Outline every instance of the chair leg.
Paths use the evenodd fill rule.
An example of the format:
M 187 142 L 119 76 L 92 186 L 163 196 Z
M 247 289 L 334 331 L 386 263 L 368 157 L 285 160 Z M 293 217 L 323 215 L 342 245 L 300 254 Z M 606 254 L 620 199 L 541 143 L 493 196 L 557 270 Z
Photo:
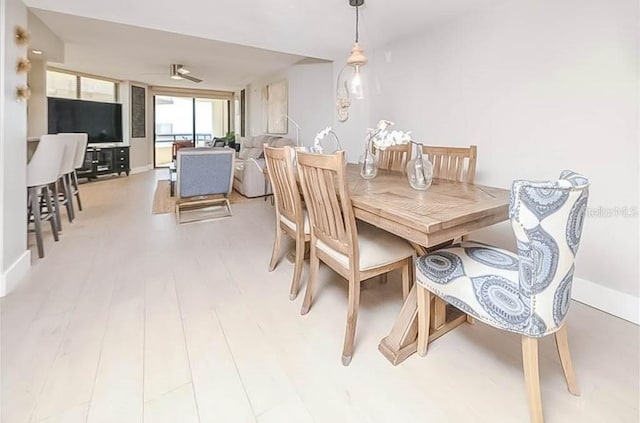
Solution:
M 421 356 L 425 356 L 427 352 L 430 327 L 431 301 L 431 292 L 421 285 L 417 284 L 416 289 L 418 309 L 418 338 L 417 353 Z
M 347 322 L 343 349 L 342 358 L 342 362 L 343 366 L 348 366 L 352 360 L 357 322 L 359 308 L 360 294 L 360 287 L 361 283 L 358 270 L 351 272 L 349 283 L 349 294 L 348 303 Z
M 44 250 L 42 237 L 41 218 L 39 203 L 38 189 L 34 187 L 28 189 L 32 190 L 31 196 L 32 200 L 32 211 L 34 218 L 34 222 L 36 238 L 39 259 L 44 257 Z
M 80 196 L 79 186 L 78 182 L 77 173 L 74 169 L 74 171 L 71 175 L 72 179 L 73 190 L 74 189 L 79 211 L 83 211 Z
M 317 256 L 315 246 L 312 245 L 310 249 L 310 269 L 309 278 L 305 292 L 305 296 L 301 310 L 301 315 L 306 315 L 310 308 L 313 300 L 313 296 L 318 274 L 319 266 L 319 260 Z
M 563 370 L 569 392 L 574 395 L 579 397 L 580 393 L 574 370 L 569 349 L 566 324 L 563 324 L 555 334 L 556 344 Z
M 60 232 L 62 231 L 61 223 L 61 219 L 59 203 L 59 197 L 58 184 L 59 183 L 55 182 L 52 184 L 53 198 L 53 204 L 57 227 L 57 231 Z
M 296 254 L 294 268 L 294 274 L 292 282 L 290 289 L 290 300 L 295 300 L 298 294 L 299 290 L 300 282 L 303 266 L 304 257 L 305 249 L 305 244 L 304 235 L 298 235 L 296 238 Z
M 538 342 L 537 338 L 522 336 L 522 343 L 523 365 L 530 415 L 530 419 L 531 423 L 544 423 L 542 408 L 539 373 L 538 352 Z
M 63 187 L 65 191 L 66 206 L 68 215 L 69 223 L 73 222 L 75 215 L 73 205 L 73 195 L 70 182 L 69 174 L 67 174 L 62 176 L 63 183 Z
M 275 237 L 274 242 L 272 254 L 269 266 L 269 271 L 273 271 L 278 263 L 280 254 L 280 244 L 282 236 L 280 226 L 280 222 L 277 222 L 276 225 Z
M 43 196 L 47 205 L 48 219 L 51 225 L 51 228 L 54 239 L 54 241 L 59 242 L 59 234 L 58 236 L 56 217 L 53 209 L 50 188 L 49 190 L 49 186 L 43 186 Z

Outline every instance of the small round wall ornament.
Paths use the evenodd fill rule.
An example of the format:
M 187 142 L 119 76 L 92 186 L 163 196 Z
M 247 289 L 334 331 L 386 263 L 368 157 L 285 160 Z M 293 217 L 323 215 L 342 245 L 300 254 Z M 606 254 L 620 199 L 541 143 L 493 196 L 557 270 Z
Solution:
M 31 69 L 31 65 L 30 61 L 26 58 L 19 58 L 17 62 L 16 68 L 16 72 L 19 74 L 24 73 L 28 73 Z
M 14 31 L 15 39 L 16 44 L 19 46 L 25 45 L 29 43 L 30 39 L 30 35 L 27 29 L 21 26 L 16 26 Z
M 28 85 L 21 85 L 23 86 L 18 86 L 16 89 L 16 97 L 18 102 L 24 101 L 29 99 L 31 95 L 31 91 Z

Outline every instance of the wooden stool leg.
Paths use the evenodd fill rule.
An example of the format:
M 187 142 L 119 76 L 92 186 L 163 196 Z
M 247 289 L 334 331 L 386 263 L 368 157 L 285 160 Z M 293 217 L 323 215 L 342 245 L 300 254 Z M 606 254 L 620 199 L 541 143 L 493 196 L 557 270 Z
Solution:
M 35 228 L 36 240 L 39 259 L 44 257 L 44 251 L 42 235 L 41 220 L 41 215 L 39 201 L 38 188 L 28 188 L 33 191 L 31 195 L 32 201 L 32 206 L 31 206 L 34 219 L 34 224 Z
M 59 183 L 55 182 L 52 184 L 53 194 L 53 203 L 54 211 L 56 218 L 57 229 L 59 233 L 60 232 L 62 231 L 61 223 L 61 219 L 59 203 L 59 197 L 58 184 Z
M 43 194 L 47 206 L 48 220 L 50 221 L 52 232 L 54 239 L 54 241 L 58 242 L 59 238 L 57 230 L 57 226 L 56 217 L 53 209 L 50 188 L 47 186 L 43 186 Z
M 78 180 L 77 175 L 77 173 L 74 169 L 74 171 L 71 176 L 72 176 L 72 181 L 73 187 L 74 189 L 79 211 L 83 211 L 80 196 Z
M 555 334 L 556 344 L 563 370 L 569 392 L 576 396 L 580 395 L 579 389 L 574 371 L 569 349 L 566 324 L 563 324 Z
M 523 365 L 530 415 L 531 423 L 544 423 L 542 408 L 539 374 L 538 353 L 538 339 L 525 336 L 522 336 L 522 343 Z

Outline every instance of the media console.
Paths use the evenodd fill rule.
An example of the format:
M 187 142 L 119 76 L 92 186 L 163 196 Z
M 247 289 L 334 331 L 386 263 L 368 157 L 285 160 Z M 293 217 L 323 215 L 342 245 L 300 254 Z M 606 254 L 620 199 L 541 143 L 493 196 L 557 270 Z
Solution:
M 116 173 L 120 176 L 123 172 L 128 176 L 130 172 L 129 150 L 129 146 L 125 145 L 103 144 L 89 144 L 87 150 L 83 167 L 77 170 L 78 177 L 85 177 L 89 179 L 94 179 L 101 175 L 112 174 Z

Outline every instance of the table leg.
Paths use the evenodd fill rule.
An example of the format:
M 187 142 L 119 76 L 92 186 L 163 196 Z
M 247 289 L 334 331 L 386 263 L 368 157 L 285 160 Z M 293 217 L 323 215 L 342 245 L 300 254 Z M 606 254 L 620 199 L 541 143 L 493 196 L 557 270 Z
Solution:
M 418 327 L 416 286 L 414 284 L 410 291 L 408 296 L 404 303 L 391 331 L 386 337 L 380 341 L 378 349 L 393 365 L 397 365 L 417 351 L 417 331 Z M 430 330 L 429 342 L 432 342 L 448 332 L 461 325 L 466 321 L 466 315 L 453 307 L 449 306 L 443 301 L 438 298 L 435 299 L 441 301 L 441 305 L 436 301 L 436 307 L 442 307 L 439 311 L 442 315 L 432 321 L 432 326 Z

